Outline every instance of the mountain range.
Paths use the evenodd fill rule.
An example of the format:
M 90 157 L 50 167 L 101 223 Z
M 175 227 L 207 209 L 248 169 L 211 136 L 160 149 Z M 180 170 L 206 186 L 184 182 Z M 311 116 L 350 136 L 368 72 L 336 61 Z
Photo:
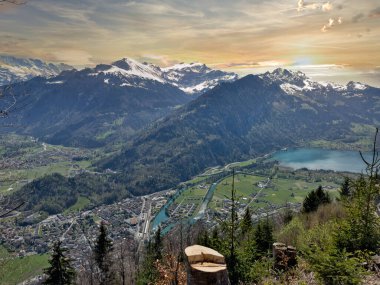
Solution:
M 221 71 L 213 70 L 202 64 L 181 64 L 165 69 L 146 63 L 140 63 L 131 59 L 125 58 L 109 64 L 100 64 L 93 68 L 87 68 L 78 71 L 74 69 L 65 71 L 56 76 L 47 78 L 37 77 L 27 81 L 14 84 L 3 88 L 5 96 L 11 99 L 1 102 L 3 110 L 14 98 L 21 102 L 22 110 L 7 118 L 8 122 L 22 127 L 15 130 L 20 133 L 36 136 L 50 143 L 86 147 L 99 147 L 111 143 L 128 141 L 137 131 L 145 127 L 152 122 L 167 115 L 173 110 L 195 98 L 194 96 L 211 88 L 220 82 L 236 80 L 237 75 Z
M 294 147 L 316 139 L 341 140 L 350 138 L 353 134 L 353 124 L 368 125 L 376 125 L 380 120 L 380 89 L 357 83 L 351 82 L 346 85 L 314 82 L 301 72 L 294 72 L 283 69 L 278 69 L 272 72 L 259 75 L 250 75 L 231 83 L 222 83 L 154 124 L 149 128 L 140 132 L 133 142 L 120 153 L 105 161 L 99 166 L 119 170 L 121 178 L 132 193 L 139 194 L 153 192 L 168 188 L 188 179 L 209 167 L 249 158 L 285 147 Z
M 380 89 L 354 82 L 343 85 L 315 82 L 302 73 L 279 69 L 259 75 L 249 75 L 239 80 L 235 74 L 213 70 L 202 64 L 178 64 L 167 69 L 125 58 L 109 64 L 100 64 L 93 68 L 63 71 L 57 76 L 46 78 L 38 77 L 3 88 L 4 98 L 14 98 L 23 103 L 23 108 L 3 120 L 22 126 L 16 132 L 36 136 L 50 143 L 86 147 L 100 147 L 122 142 L 126 145 L 122 151 L 98 163 L 99 168 L 110 168 L 118 172 L 118 180 L 127 185 L 128 190 L 136 194 L 149 193 L 168 188 L 197 174 L 210 166 L 220 165 L 266 153 L 286 146 L 297 146 L 316 139 L 337 140 L 350 139 L 353 134 L 353 124 L 366 125 L 376 125 L 379 121 L 379 101 Z M 0 100 L 4 104 L 12 100 Z
M 57 75 L 63 71 L 73 69 L 73 67 L 62 63 L 58 64 L 48 63 L 42 61 L 38 59 L 33 59 L 19 58 L 12 56 L 4 55 L 0 55 L 0 86 L 8 84 L 27 80 L 37 76 L 49 77 Z

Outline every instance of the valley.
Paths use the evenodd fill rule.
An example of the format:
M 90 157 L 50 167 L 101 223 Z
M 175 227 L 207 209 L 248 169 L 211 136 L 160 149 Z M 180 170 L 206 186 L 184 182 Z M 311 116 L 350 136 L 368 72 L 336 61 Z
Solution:
M 65 176 L 73 176 L 85 172 L 91 172 L 92 161 L 95 159 L 96 155 L 93 151 L 85 149 L 63 147 L 63 146 L 52 145 L 42 142 L 35 138 L 22 136 L 21 135 L 2 135 L 0 142 L 0 152 L 1 156 L 0 165 L 0 193 L 8 194 L 17 191 L 24 185 L 34 180 L 53 173 L 59 173 Z
M 46 262 L 46 254 L 55 240 L 60 240 L 68 248 L 75 268 L 83 266 L 83 256 L 89 255 L 101 220 L 106 223 L 112 240 L 116 243 L 125 239 L 132 243 L 134 252 L 142 253 L 147 242 L 160 226 L 164 235 L 177 225 L 191 225 L 201 221 L 211 228 L 229 217 L 231 204 L 232 171 L 235 170 L 234 183 L 237 194 L 237 210 L 240 218 L 249 207 L 254 224 L 267 216 L 276 217 L 288 210 L 298 212 L 306 195 L 320 185 L 333 198 L 338 196 L 338 190 L 345 176 L 356 178 L 358 173 L 338 172 L 333 170 L 358 172 L 357 168 L 344 168 L 345 165 L 358 165 L 360 158 L 355 160 L 356 150 L 369 150 L 374 123 L 378 120 L 376 87 L 349 85 L 338 88 L 311 82 L 304 74 L 278 69 L 271 73 L 237 79 L 233 75 L 210 71 L 206 66 L 194 64 L 177 66 L 173 71 L 157 69 L 153 66 L 124 59 L 109 65 L 99 65 L 92 69 L 66 71 L 56 77 L 47 79 L 37 78 L 13 86 L 16 93 L 29 86 L 34 102 L 7 121 L 29 125 L 21 130 L 14 129 L 3 135 L 0 141 L 0 193 L 3 212 L 22 202 L 22 207 L 0 219 L 1 243 L 8 252 L 10 262 L 22 266 L 35 258 L 41 266 L 32 270 L 40 271 Z M 207 87 L 203 95 L 187 86 L 198 81 L 203 71 L 222 80 L 215 88 Z M 366 118 L 355 116 L 358 106 L 369 108 L 373 112 Z M 329 168 L 340 157 L 346 158 L 340 163 L 343 168 Z M 174 74 L 179 81 L 163 82 Z M 300 163 L 286 164 L 286 160 L 301 159 Z M 362 99 L 364 92 L 375 104 Z M 41 113 L 41 107 L 48 108 L 49 112 Z M 309 156 L 311 164 L 302 164 Z M 8 275 L 0 275 L 0 284 Z M 88 84 L 80 85 L 81 80 L 88 80 Z M 326 153 L 334 153 L 332 161 Z
M 236 169 L 235 182 L 238 198 L 238 211 L 241 216 L 246 207 L 250 207 L 255 221 L 267 215 L 276 215 L 285 209 L 299 210 L 303 199 L 307 193 L 320 185 L 334 197 L 344 176 L 356 177 L 351 173 L 342 173 L 325 170 L 318 171 L 305 169 L 295 170 L 281 166 L 271 160 L 270 154 L 244 161 L 231 163 L 224 166 L 212 167 L 190 180 L 179 184 L 172 189 L 145 196 L 128 198 L 108 205 L 95 206 L 85 197 L 79 197 L 76 203 L 60 214 L 47 216 L 38 212 L 26 212 L 30 216 L 26 216 L 19 212 L 1 220 L 2 245 L 11 252 L 7 269 L 12 263 L 32 269 L 27 264 L 32 257 L 41 260 L 33 270 L 44 267 L 46 255 L 51 241 L 61 239 L 66 246 L 71 248 L 70 253 L 76 267 L 80 266 L 83 254 L 89 251 L 89 246 L 101 220 L 106 221 L 114 240 L 125 238 L 136 241 L 137 248 L 142 249 L 145 242 L 160 225 L 165 233 L 177 223 L 191 224 L 200 219 L 211 226 L 216 224 L 218 220 L 227 218 L 229 213 L 232 169 Z M 18 144 L 18 153 L 11 156 L 15 163 L 22 160 L 24 151 L 28 150 L 29 158 L 46 151 L 46 158 L 52 157 L 59 160 L 45 161 L 42 166 L 54 172 L 60 164 L 60 173 L 66 176 L 81 175 L 73 171 L 73 165 L 79 165 L 78 171 L 92 173 L 91 162 L 97 158 L 100 151 L 88 151 L 48 145 L 31 138 L 15 136 L 12 145 Z M 33 173 L 32 179 L 40 177 L 44 172 L 39 172 L 36 164 L 20 164 L 24 167 L 15 167 L 21 176 Z M 11 192 L 17 193 L 17 187 L 11 191 L 3 191 L 5 198 Z M 4 272 L 0 280 L 10 280 Z M 22 184 L 15 176 L 13 183 Z M 22 224 L 16 223 L 24 215 Z M 34 276 L 30 273 L 22 276 Z M 4 149 L 11 147 L 4 144 Z M 6 142 L 13 141 L 10 137 Z M 77 157 L 87 157 L 82 160 Z M 206 199 L 207 193 L 211 194 Z M 8 187 L 5 183 L 4 189 Z
M 32 223 L 28 225 L 19 225 L 13 224 L 17 214 L 2 220 L 1 228 L 3 245 L 17 255 L 11 259 L 38 254 L 46 253 L 52 240 L 60 239 L 71 249 L 70 255 L 75 261 L 76 266 L 79 266 L 83 253 L 88 251 L 88 239 L 91 243 L 91 236 L 95 235 L 99 221 L 102 220 L 106 221 L 112 233 L 112 238 L 116 240 L 127 237 L 135 241 L 148 239 L 154 226 L 156 216 L 168 201 L 172 201 L 167 210 L 169 218 L 161 225 L 165 231 L 166 226 L 170 227 L 179 222 L 186 223 L 195 219 L 202 219 L 214 225 L 216 217 L 221 218 L 228 214 L 228 199 L 231 183 L 231 172 L 227 171 L 211 174 L 206 173 L 192 180 L 179 185 L 177 189 L 161 192 L 146 196 L 126 199 L 119 202 L 85 210 L 78 208 L 61 214 L 48 216 L 40 222 L 34 223 L 33 218 L 37 212 L 26 218 Z M 335 197 L 336 190 L 343 177 L 343 174 L 329 171 L 310 171 L 304 170 L 294 171 L 290 169 L 279 167 L 275 164 L 266 162 L 259 164 L 249 161 L 238 163 L 245 167 L 238 167 L 235 183 L 238 190 L 240 215 L 246 206 L 250 206 L 257 217 L 268 213 L 273 214 L 286 206 L 298 210 L 302 199 L 308 192 L 319 185 L 323 185 Z M 216 186 L 205 211 L 199 215 L 201 205 L 209 189 Z M 258 183 L 265 180 L 272 175 L 271 183 L 261 187 Z M 76 253 L 81 253 L 77 257 Z

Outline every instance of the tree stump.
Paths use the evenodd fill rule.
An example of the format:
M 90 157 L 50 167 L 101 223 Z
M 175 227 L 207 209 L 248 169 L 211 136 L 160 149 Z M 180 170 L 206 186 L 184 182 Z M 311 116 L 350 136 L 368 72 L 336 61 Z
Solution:
M 286 246 L 285 244 L 281 243 L 273 243 L 273 255 L 275 262 L 274 268 L 281 270 L 286 270 L 290 267 L 294 267 L 297 263 L 297 251 L 295 247 L 291 246 Z
M 185 250 L 185 254 L 187 261 L 187 285 L 229 285 L 230 283 L 228 278 L 228 274 L 224 256 L 214 250 L 210 248 L 198 245 L 194 245 L 186 248 Z

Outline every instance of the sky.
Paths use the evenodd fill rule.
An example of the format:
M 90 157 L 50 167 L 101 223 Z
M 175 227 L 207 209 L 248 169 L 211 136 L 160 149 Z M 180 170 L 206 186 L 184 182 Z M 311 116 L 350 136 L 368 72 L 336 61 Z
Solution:
M 52 62 L 63 62 L 79 68 L 95 65 L 99 63 L 109 63 L 121 58 L 128 57 L 164 66 L 168 66 L 180 62 L 201 62 L 215 68 L 236 72 L 241 75 L 252 73 L 257 74 L 280 67 L 303 71 L 313 79 L 343 83 L 353 80 L 380 86 L 380 0 L 334 0 L 328 1 L 276 0 L 134 0 L 28 0 L 20 5 L 5 3 L 0 0 L 0 54 L 37 58 Z

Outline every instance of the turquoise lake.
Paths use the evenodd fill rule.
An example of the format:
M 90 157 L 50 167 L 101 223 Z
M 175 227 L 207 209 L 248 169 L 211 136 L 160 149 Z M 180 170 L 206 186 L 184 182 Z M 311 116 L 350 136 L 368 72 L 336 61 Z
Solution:
M 296 169 L 303 168 L 307 168 L 311 170 L 317 170 L 321 169 L 326 170 L 343 171 L 359 173 L 365 170 L 365 166 L 360 156 L 358 151 L 347 151 L 333 150 L 314 148 L 300 148 L 296 149 L 290 149 L 286 151 L 281 151 L 274 153 L 271 159 L 274 159 L 280 162 L 280 165 L 287 166 Z M 364 156 L 368 158 L 368 153 Z

